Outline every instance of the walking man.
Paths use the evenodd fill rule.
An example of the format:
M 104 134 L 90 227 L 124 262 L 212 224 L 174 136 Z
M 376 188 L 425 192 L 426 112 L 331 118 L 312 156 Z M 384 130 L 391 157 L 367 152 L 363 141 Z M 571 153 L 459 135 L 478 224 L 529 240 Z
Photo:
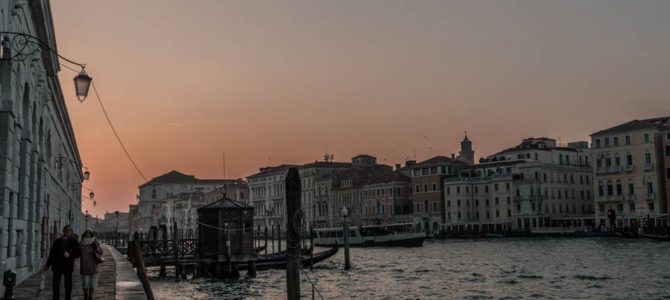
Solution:
M 61 275 L 65 278 L 64 282 L 65 290 L 65 300 L 71 300 L 72 290 L 72 275 L 74 268 L 75 259 L 79 257 L 81 254 L 79 243 L 72 237 L 73 231 L 69 225 L 66 225 L 63 229 L 63 236 L 55 240 L 51 248 L 44 270 L 52 269 L 53 273 L 52 285 L 53 299 L 58 300 L 60 295 L 60 289 Z

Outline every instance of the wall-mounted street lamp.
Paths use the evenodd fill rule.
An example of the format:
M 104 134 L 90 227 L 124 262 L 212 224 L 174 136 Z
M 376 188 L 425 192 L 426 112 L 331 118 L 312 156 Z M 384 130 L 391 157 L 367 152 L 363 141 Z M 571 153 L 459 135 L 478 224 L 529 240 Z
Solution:
M 83 179 L 84 181 L 88 181 L 90 178 L 90 172 L 87 167 L 83 167 L 85 168 L 85 172 L 83 174 Z
M 81 71 L 74 79 L 76 94 L 79 101 L 83 102 L 87 96 L 92 79 L 85 71 L 85 64 L 75 62 L 62 56 L 47 43 L 32 35 L 25 33 L 0 31 L 1 38 L 0 51 L 0 61 L 24 61 L 36 53 L 41 49 L 50 51 L 60 58 L 72 64 L 80 67 Z

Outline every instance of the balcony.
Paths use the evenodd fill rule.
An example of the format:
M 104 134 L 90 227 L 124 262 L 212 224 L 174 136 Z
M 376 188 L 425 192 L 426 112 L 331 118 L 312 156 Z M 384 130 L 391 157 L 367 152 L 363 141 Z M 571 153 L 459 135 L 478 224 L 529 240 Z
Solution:
M 596 200 L 597 200 L 598 203 L 618 202 L 620 202 L 624 200 L 624 196 L 622 195 L 613 195 L 609 196 L 597 196 Z
M 627 194 L 629 195 L 625 195 L 625 200 L 630 202 L 634 202 L 636 197 L 635 198 L 635 194 Z
M 618 165 L 616 166 L 610 166 L 609 169 L 609 173 L 620 173 L 622 170 L 622 166 Z
M 654 167 L 653 163 L 645 163 L 644 165 L 644 169 L 645 171 L 649 171 L 653 169 Z
M 656 194 L 654 193 L 647 193 L 646 196 L 646 200 L 649 201 L 654 201 L 656 198 Z
M 634 171 L 634 167 L 631 163 L 631 165 L 627 165 L 625 166 L 625 170 L 627 173 L 632 172 Z
M 608 170 L 610 170 L 606 167 L 597 167 L 595 171 L 596 174 L 604 174 L 608 173 Z

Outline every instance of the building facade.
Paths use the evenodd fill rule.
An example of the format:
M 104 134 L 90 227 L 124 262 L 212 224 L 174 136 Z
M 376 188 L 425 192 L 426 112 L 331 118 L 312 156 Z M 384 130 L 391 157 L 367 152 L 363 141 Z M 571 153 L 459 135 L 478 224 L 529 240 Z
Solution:
M 155 178 L 139 186 L 139 193 L 138 202 L 135 209 L 131 209 L 129 224 L 135 227 L 128 229 L 132 232 L 148 233 L 151 228 L 156 228 L 161 225 L 168 225 L 166 216 L 164 216 L 165 210 L 164 206 L 168 200 L 172 199 L 171 202 L 175 202 L 174 199 L 178 199 L 180 194 L 185 194 L 199 193 L 204 194 L 218 189 L 224 186 L 230 180 L 216 179 L 199 179 L 192 175 L 187 175 L 176 171 L 172 171 Z
M 521 144 L 487 157 L 484 162 L 497 162 L 514 160 L 518 162 L 512 169 L 517 173 L 520 180 L 516 186 L 514 201 L 514 228 L 533 231 L 546 227 L 593 225 L 593 199 L 592 195 L 593 177 L 591 162 L 591 152 L 587 142 L 581 142 L 569 143 L 567 147 L 558 146 L 555 139 L 543 138 L 525 138 Z
M 418 163 L 414 161 L 407 161 L 405 167 L 402 168 L 402 173 L 411 178 L 410 189 L 410 198 L 412 202 L 412 221 L 415 225 L 415 229 L 430 235 L 438 235 L 441 227 L 446 221 L 444 194 L 444 179 L 450 177 L 454 177 L 458 174 L 458 170 L 463 167 L 467 166 L 467 164 L 454 158 L 450 158 L 443 156 L 437 156 Z
M 445 229 L 448 234 L 471 231 L 482 232 L 503 232 L 512 228 L 516 214 L 515 200 L 520 180 L 516 166 L 524 161 L 503 161 L 501 162 L 487 162 L 461 168 L 457 177 L 449 177 L 444 179 L 444 188 L 446 215 Z
M 274 167 L 265 167 L 260 169 L 258 173 L 252 175 L 247 177 L 249 201 L 250 205 L 254 207 L 254 226 L 271 228 L 273 226 L 280 226 L 286 229 L 286 200 L 285 181 L 289 168 L 298 166 L 292 165 L 281 165 Z
M 76 232 L 82 232 L 86 220 L 81 210 L 82 164 L 61 87 L 57 75 L 60 70 L 59 59 L 55 54 L 29 42 L 26 47 L 31 48 L 20 57 L 21 40 L 11 35 L 2 35 L 2 56 L 0 60 L 0 202 L 2 208 L 0 232 L 0 267 L 4 270 L 15 270 L 18 283 L 43 267 L 52 241 L 59 236 L 64 225 L 72 225 Z M 25 33 L 40 40 L 53 49 L 57 49 L 49 1 L 0 1 L 0 31 Z M 0 293 L 4 293 L 4 287 L 0 287 Z
M 205 194 L 205 199 L 206 205 L 217 201 L 225 197 L 226 198 L 237 201 L 243 203 L 248 204 L 249 200 L 249 188 L 246 182 L 242 179 L 237 179 L 233 180 L 227 180 L 223 187 L 214 190 Z
M 595 170 L 596 218 L 599 224 L 610 226 L 628 226 L 638 224 L 643 219 L 649 217 L 653 218 L 666 215 L 668 206 L 667 191 L 668 176 L 666 147 L 668 122 L 670 117 L 631 121 L 591 134 L 596 162 Z
M 299 171 L 301 182 L 301 206 L 304 213 L 305 223 L 315 228 L 317 219 L 322 220 L 321 216 L 328 214 L 322 210 L 327 208 L 328 206 L 324 204 L 319 193 L 328 193 L 324 190 L 319 190 L 319 188 L 323 188 L 323 186 L 316 186 L 320 179 L 328 177 L 334 172 L 348 169 L 352 167 L 352 163 L 337 162 L 327 161 L 310 163 L 300 166 Z
M 397 170 L 390 172 L 386 172 L 372 177 L 367 184 L 363 186 L 363 224 L 368 225 L 374 225 L 396 223 L 411 223 L 412 219 L 411 208 L 412 204 L 409 195 L 409 190 L 410 178 Z

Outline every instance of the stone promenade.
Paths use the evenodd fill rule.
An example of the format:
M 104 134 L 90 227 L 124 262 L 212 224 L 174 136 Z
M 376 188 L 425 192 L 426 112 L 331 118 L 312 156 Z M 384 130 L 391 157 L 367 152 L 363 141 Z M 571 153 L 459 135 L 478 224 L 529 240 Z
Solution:
M 107 245 L 103 245 L 104 252 L 103 256 L 105 261 L 99 265 L 99 273 L 98 288 L 95 290 L 94 299 L 112 299 L 135 300 L 146 299 L 141 285 L 132 270 L 132 266 L 125 260 L 121 254 L 112 247 Z M 52 299 L 52 293 L 51 282 L 53 273 L 50 270 L 45 273 L 44 289 L 40 290 L 40 282 L 41 278 L 39 273 L 35 274 L 22 282 L 15 289 L 14 294 L 15 298 L 20 300 L 37 299 Z M 75 268 L 73 274 L 73 284 L 72 299 L 83 299 L 83 294 L 81 280 L 81 276 L 79 273 L 79 260 L 76 260 Z M 60 299 L 64 299 L 64 287 L 61 286 L 61 295 Z M 61 279 L 61 285 L 62 285 L 65 279 Z

